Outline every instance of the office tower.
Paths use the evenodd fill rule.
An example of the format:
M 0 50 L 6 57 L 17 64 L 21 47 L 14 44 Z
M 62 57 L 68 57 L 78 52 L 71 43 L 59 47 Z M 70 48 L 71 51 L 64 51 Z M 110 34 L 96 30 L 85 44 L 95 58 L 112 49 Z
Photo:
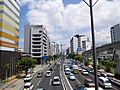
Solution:
M 111 32 L 111 42 L 113 43 L 119 41 L 120 41 L 120 24 L 116 24 L 118 25 L 113 25 L 115 26 L 111 27 L 110 34 Z
M 16 69 L 16 63 L 18 59 L 19 61 L 20 55 L 21 54 L 15 51 L 18 51 L 19 34 L 19 22 L 20 6 L 20 0 L 0 0 L 0 79 L 2 79 L 2 80 L 15 74 L 16 74 L 17 70 Z M 9 67 L 9 69 L 8 67 L 6 72 L 6 68 L 6 67 L 4 66 L 8 65 Z
M 20 0 L 0 0 L 0 50 L 11 51 L 16 51 L 18 49 L 19 35 L 19 21 L 20 5 Z
M 49 45 L 48 41 L 48 37 L 46 28 L 42 25 L 31 25 L 27 24 L 25 27 L 24 36 L 24 52 L 26 52 L 31 53 L 31 57 L 37 59 L 38 61 L 38 62 L 46 56 L 48 56 L 48 47 L 49 49 L 48 45 Z
M 72 39 L 70 41 L 70 45 L 71 53 L 72 53 L 76 54 L 77 52 L 78 45 L 78 41 L 76 37 L 72 37 Z

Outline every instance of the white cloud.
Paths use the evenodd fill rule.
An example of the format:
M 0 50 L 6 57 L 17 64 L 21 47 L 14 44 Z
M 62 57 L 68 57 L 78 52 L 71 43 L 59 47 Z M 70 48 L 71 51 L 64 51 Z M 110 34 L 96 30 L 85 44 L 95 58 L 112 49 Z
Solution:
M 76 4 L 70 4 L 65 7 L 64 6 L 62 0 L 22 0 L 23 4 L 28 4 L 29 8 L 29 10 L 27 14 L 28 20 L 30 23 L 35 24 L 41 24 L 46 25 L 47 29 L 51 39 L 51 41 L 65 42 L 69 43 L 68 41 L 70 40 L 72 36 L 79 33 L 82 34 L 87 35 L 87 37 L 91 37 L 90 26 L 90 17 L 89 8 L 82 0 L 80 3 Z M 106 1 L 108 0 L 99 0 L 97 4 L 95 5 L 93 10 L 94 14 L 95 28 L 96 39 L 96 43 L 106 43 L 110 42 L 110 27 L 118 23 L 120 23 L 120 8 L 118 8 L 120 3 L 120 0 Z M 92 0 L 94 1 L 96 0 Z

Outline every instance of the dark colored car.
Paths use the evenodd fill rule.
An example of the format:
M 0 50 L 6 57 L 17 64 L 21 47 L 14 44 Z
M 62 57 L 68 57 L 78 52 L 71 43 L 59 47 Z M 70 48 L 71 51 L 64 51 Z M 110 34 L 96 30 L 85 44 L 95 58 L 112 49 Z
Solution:
M 37 77 L 42 77 L 43 76 L 43 72 L 39 72 L 37 75 Z
M 86 78 L 84 82 L 84 85 L 87 87 L 94 87 L 95 85 L 93 81 L 94 80 L 89 79 L 91 78 Z
M 50 67 L 49 70 L 52 71 L 53 71 L 53 67 Z
M 86 90 L 85 85 L 76 85 L 74 89 L 72 90 Z

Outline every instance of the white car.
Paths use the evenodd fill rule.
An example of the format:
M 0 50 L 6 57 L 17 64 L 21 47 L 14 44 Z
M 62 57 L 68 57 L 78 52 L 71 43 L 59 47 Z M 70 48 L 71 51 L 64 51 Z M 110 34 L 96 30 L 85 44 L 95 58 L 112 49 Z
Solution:
M 110 83 L 109 79 L 108 79 L 104 77 L 99 77 L 99 83 L 102 87 L 107 88 L 112 88 L 112 84 Z
M 60 85 L 60 80 L 59 76 L 54 76 L 52 81 L 52 85 Z
M 50 77 L 51 75 L 51 71 L 47 71 L 46 73 L 46 77 Z
M 26 84 L 25 82 L 24 89 L 25 90 L 32 90 L 33 88 L 33 84 L 29 82 L 27 82 Z
M 84 75 L 88 75 L 89 73 L 85 70 L 83 70 L 82 73 Z
M 30 81 L 32 78 L 30 74 L 26 75 L 26 77 L 24 78 L 24 82 L 30 82 Z
M 70 80 L 76 80 L 75 76 L 73 75 L 75 74 L 70 73 L 70 75 L 68 76 Z

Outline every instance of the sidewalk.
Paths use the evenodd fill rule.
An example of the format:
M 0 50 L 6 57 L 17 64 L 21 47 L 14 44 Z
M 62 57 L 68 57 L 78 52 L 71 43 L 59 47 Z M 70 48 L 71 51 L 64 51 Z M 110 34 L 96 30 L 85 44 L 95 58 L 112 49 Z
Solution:
M 0 87 L 0 90 L 20 90 L 21 88 L 22 86 L 23 88 L 24 83 L 23 78 L 20 79 L 21 78 L 14 78 L 14 79 L 10 81 L 4 85 Z M 42 65 L 44 66 L 38 65 L 36 65 L 35 69 L 34 67 L 34 72 L 32 74 L 33 78 L 34 76 L 37 72 L 42 70 L 48 66 L 49 65 Z M 24 77 L 25 74 L 22 74 L 22 78 L 23 76 Z M 12 78 L 11 76 L 10 78 Z M 14 75 L 14 77 L 15 77 L 15 76 Z

